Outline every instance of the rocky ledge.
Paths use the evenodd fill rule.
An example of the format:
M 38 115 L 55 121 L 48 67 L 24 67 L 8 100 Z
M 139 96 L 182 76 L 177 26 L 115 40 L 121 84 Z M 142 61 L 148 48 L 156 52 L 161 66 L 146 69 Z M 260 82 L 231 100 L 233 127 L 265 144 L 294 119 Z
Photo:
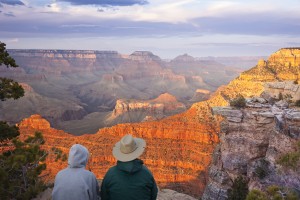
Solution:
M 179 193 L 173 190 L 167 189 L 160 189 L 158 193 L 157 200 L 196 200 L 196 199 L 188 195 L 181 193 Z M 50 200 L 51 198 L 52 189 L 50 187 L 43 192 L 41 193 L 35 198 L 32 200 Z
M 296 190 L 300 188 L 300 171 L 296 169 L 286 169 L 278 162 L 279 158 L 286 153 L 295 151 L 295 143 L 299 141 L 300 137 L 300 108 L 288 108 L 288 102 L 280 101 L 272 105 L 268 103 L 266 99 L 262 98 L 253 98 L 247 100 L 246 108 L 238 109 L 231 107 L 217 107 L 213 109 L 214 114 L 221 115 L 226 119 L 221 124 L 220 143 L 215 150 L 213 155 L 212 162 L 209 171 L 209 182 L 201 199 L 220 200 L 227 199 L 227 190 L 231 188 L 234 180 L 239 176 L 245 177 L 248 182 L 249 190 L 256 189 L 263 190 L 272 185 L 277 185 L 283 187 L 287 187 Z M 263 176 L 259 173 L 263 170 Z

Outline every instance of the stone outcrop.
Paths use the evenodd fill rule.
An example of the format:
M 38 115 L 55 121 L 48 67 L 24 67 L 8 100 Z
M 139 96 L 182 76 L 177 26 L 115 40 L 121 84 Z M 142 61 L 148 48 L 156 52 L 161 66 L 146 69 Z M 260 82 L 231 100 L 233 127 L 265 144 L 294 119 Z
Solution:
M 136 51 L 127 57 L 131 60 L 142 62 L 146 62 L 145 63 L 153 61 L 159 62 L 163 62 L 162 61 L 159 57 L 155 55 L 151 52 L 147 51 Z
M 297 84 L 293 81 L 284 81 L 282 82 L 268 82 L 264 84 L 264 92 L 268 94 L 270 95 L 268 96 L 275 98 L 279 98 L 279 94 L 281 93 L 283 98 L 288 98 L 293 101 L 299 100 L 300 98 L 300 85 Z
M 290 94 L 290 93 L 294 96 L 293 100 L 297 100 L 298 96 L 298 85 L 297 83 L 299 71 L 299 63 L 300 53 L 299 49 L 295 48 L 285 48 L 281 49 L 270 56 L 267 61 L 259 60 L 256 66 L 240 74 L 240 76 L 230 82 L 227 86 L 221 87 L 214 93 L 209 101 L 211 106 L 224 106 L 228 105 L 228 101 L 234 98 L 239 95 L 244 95 L 242 96 L 247 97 L 260 96 L 266 89 L 266 92 L 270 91 L 270 93 L 275 92 L 271 89 L 274 87 L 278 87 L 276 93 L 278 94 L 280 91 L 280 87 L 284 86 L 284 94 Z M 283 58 L 287 55 L 287 59 Z
M 249 189 L 256 189 L 263 190 L 272 185 L 277 185 L 292 188 L 300 188 L 300 171 L 285 170 L 277 161 L 282 154 L 293 151 L 294 145 L 300 138 L 300 109 L 288 109 L 284 107 L 269 104 L 266 100 L 263 103 L 261 99 L 254 98 L 247 101 L 247 107 L 241 110 L 230 107 L 222 107 L 214 108 L 214 114 L 221 115 L 226 119 L 221 124 L 220 143 L 214 151 L 212 164 L 209 170 L 209 182 L 201 199 L 207 199 L 216 200 L 227 199 L 227 190 L 232 187 L 233 180 L 239 176 L 247 177 Z M 263 166 L 266 174 L 266 177 L 259 177 L 258 172 L 258 168 L 262 169 Z
M 162 119 L 163 117 L 173 115 L 182 112 L 186 110 L 186 106 L 184 104 L 177 101 L 176 97 L 173 96 L 167 93 L 164 93 L 159 96 L 155 99 L 143 101 L 139 100 L 117 100 L 115 108 L 113 111 L 112 115 L 109 120 L 113 120 L 119 117 L 121 117 L 125 115 L 128 115 L 128 121 L 122 121 L 125 122 L 135 122 L 134 117 L 135 117 L 143 118 L 136 121 L 142 121 L 147 115 L 148 119 L 151 115 L 153 119 Z
M 194 62 L 196 59 L 193 57 L 187 54 L 183 54 L 183 55 L 178 56 L 171 61 L 175 63 L 178 62 L 176 63 L 181 62 Z
M 175 190 L 165 189 L 161 189 L 163 190 L 159 190 L 158 193 L 157 200 L 196 200 L 196 199 L 188 195 L 174 191 Z M 35 198 L 32 200 L 51 200 L 52 188 L 48 188 L 43 192 L 41 193 Z

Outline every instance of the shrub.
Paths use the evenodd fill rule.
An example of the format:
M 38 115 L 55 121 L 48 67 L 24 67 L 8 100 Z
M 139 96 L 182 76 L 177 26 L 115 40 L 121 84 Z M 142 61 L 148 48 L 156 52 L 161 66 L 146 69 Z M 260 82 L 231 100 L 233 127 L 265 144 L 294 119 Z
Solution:
M 246 101 L 244 97 L 240 95 L 240 96 L 237 97 L 231 100 L 230 101 L 230 106 L 232 106 L 238 108 L 244 108 L 246 105 Z
M 250 191 L 246 198 L 246 200 L 268 200 L 267 196 L 264 192 L 257 190 L 254 190 Z
M 246 197 L 248 193 L 248 187 L 247 180 L 241 176 L 239 176 L 234 180 L 232 188 L 227 191 L 228 193 L 228 200 L 244 200 Z
M 299 198 L 296 193 L 292 191 L 288 188 L 285 188 L 274 185 L 267 187 L 266 192 L 265 192 L 258 190 L 254 190 L 250 191 L 246 198 L 246 200 L 295 200 L 299 199 Z
M 295 170 L 296 169 L 297 169 L 299 165 L 298 164 L 298 163 L 300 159 L 300 153 L 298 152 L 290 152 L 288 153 L 283 155 L 279 158 L 278 163 L 279 164 L 286 167 L 289 167 Z
M 269 173 L 268 166 L 269 168 L 269 162 L 263 159 L 261 160 L 260 160 L 259 164 L 255 169 L 255 173 L 257 176 L 258 177 L 261 179 L 265 178 Z
M 300 107 L 300 100 L 298 100 L 295 102 L 295 106 Z
M 285 167 L 290 168 L 294 170 L 295 170 L 299 169 L 300 155 L 300 141 L 299 141 L 295 144 L 296 148 L 296 151 L 294 152 L 289 152 L 285 154 L 281 155 L 277 161 L 277 163 Z

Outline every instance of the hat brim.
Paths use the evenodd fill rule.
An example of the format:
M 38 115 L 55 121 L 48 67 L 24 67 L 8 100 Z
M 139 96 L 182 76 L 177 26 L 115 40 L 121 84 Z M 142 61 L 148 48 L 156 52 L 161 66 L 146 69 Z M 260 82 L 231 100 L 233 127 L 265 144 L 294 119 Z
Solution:
M 116 143 L 113 149 L 113 155 L 116 159 L 120 161 L 125 162 L 131 161 L 137 158 L 141 155 L 142 155 L 145 149 L 146 145 L 146 144 L 145 140 L 138 138 L 134 138 L 135 143 L 136 141 L 137 148 L 136 150 L 128 154 L 125 154 L 120 151 L 120 142 Z

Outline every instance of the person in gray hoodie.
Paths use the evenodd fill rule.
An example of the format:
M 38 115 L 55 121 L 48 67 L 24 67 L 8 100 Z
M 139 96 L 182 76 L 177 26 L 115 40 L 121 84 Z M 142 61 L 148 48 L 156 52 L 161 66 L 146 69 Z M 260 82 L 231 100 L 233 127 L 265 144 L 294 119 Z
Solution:
M 55 200 L 97 200 L 99 197 L 99 187 L 95 175 L 91 172 L 85 169 L 88 160 L 89 154 L 88 150 L 83 146 L 79 144 L 74 144 L 71 148 L 69 154 L 68 163 L 68 167 L 62 170 L 56 175 L 53 192 L 52 193 L 52 199 Z

